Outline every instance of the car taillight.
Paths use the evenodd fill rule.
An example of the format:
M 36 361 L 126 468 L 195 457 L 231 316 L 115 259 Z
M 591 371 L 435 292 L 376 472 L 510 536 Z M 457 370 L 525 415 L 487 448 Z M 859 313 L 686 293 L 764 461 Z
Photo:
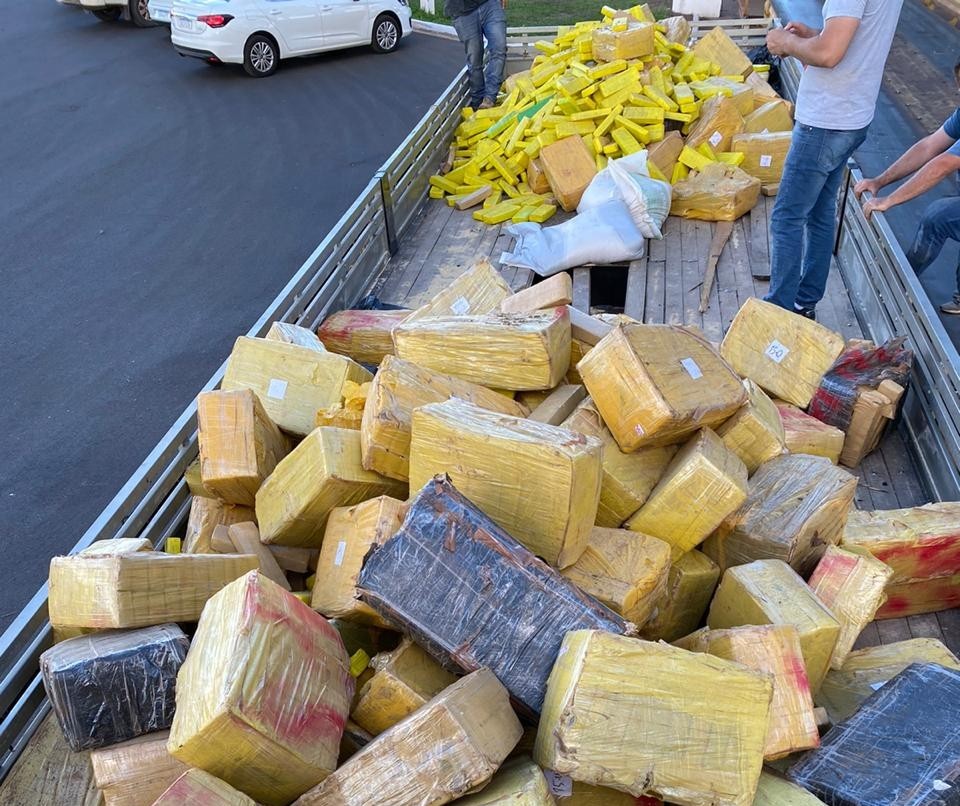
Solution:
M 221 28 L 228 24 L 233 19 L 232 15 L 212 14 L 214 15 L 201 15 L 197 17 L 197 21 L 205 23 L 208 27 L 215 28 Z

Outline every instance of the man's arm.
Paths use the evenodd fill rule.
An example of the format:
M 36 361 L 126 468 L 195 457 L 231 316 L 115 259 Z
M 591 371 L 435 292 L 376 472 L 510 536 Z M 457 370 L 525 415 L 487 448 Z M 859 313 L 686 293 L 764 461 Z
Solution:
M 855 193 L 858 197 L 864 192 L 875 194 L 884 187 L 913 173 L 944 152 L 956 141 L 947 134 L 943 126 L 938 130 L 917 142 L 876 178 L 866 178 L 857 183 L 854 188 Z
M 882 212 L 916 197 L 926 192 L 944 178 L 960 169 L 960 156 L 947 152 L 935 157 L 914 174 L 914 176 L 888 196 L 873 198 L 864 205 L 863 212 L 868 219 L 874 210 Z
M 826 22 L 822 31 L 810 36 L 804 36 L 800 33 L 810 33 L 812 29 L 808 29 L 795 33 L 787 28 L 770 30 L 767 35 L 767 46 L 771 53 L 781 56 L 794 56 L 807 66 L 833 68 L 840 62 L 846 53 L 860 23 L 860 19 L 853 17 L 831 17 Z

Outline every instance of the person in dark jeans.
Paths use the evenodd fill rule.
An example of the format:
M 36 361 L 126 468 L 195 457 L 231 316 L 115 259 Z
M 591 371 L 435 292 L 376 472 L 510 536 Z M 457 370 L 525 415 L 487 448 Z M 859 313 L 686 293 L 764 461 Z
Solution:
M 865 139 L 866 131 L 873 118 L 885 63 L 893 38 L 903 0 L 825 0 L 822 31 L 794 21 L 767 34 L 767 48 L 775 55 L 796 57 L 804 66 L 797 97 L 793 136 L 771 218 L 771 280 L 766 300 L 809 318 L 815 318 L 815 307 L 824 294 L 833 250 L 837 194 L 847 160 Z
M 451 18 L 458 37 L 464 46 L 469 74 L 470 105 L 473 109 L 494 107 L 503 80 L 506 58 L 506 0 L 445 0 L 444 12 Z M 484 71 L 484 37 L 487 43 L 487 65 Z
M 916 143 L 877 177 L 864 179 L 856 184 L 854 190 L 858 197 L 866 191 L 875 195 L 864 206 L 864 213 L 869 218 L 873 211 L 884 211 L 926 192 L 943 179 L 953 175 L 960 181 L 960 109 L 959 107 L 936 131 Z M 907 253 L 907 257 L 916 274 L 922 274 L 938 256 L 947 238 L 960 241 L 960 196 L 950 196 L 931 203 L 923 213 L 913 242 Z M 939 306 L 941 313 L 960 316 L 960 258 L 956 270 L 956 285 L 952 300 Z M 909 180 L 886 197 L 875 196 L 882 188 L 907 176 Z M 955 77 L 960 87 L 960 61 L 954 68 Z

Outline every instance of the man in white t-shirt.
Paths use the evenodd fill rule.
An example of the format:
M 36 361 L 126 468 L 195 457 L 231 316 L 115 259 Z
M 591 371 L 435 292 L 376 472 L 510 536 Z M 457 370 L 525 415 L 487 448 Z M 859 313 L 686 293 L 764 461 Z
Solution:
M 885 63 L 897 24 L 903 0 L 826 0 L 823 7 L 824 28 L 818 31 L 796 21 L 768 33 L 767 46 L 774 55 L 793 56 L 805 66 L 799 88 L 795 113 L 795 126 L 771 220 L 771 281 L 766 300 L 813 319 L 816 305 L 823 297 L 833 249 L 837 194 L 847 160 L 865 139 L 866 131 L 873 118 Z

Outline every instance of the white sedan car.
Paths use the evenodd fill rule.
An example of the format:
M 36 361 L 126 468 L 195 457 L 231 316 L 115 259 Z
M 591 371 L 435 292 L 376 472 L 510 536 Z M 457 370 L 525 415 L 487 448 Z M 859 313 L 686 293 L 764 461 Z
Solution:
M 148 9 L 148 0 L 58 0 L 60 4 L 76 6 L 92 12 L 99 20 L 111 22 L 120 19 L 124 10 L 128 11 L 132 23 L 138 27 L 149 27 L 152 23 Z
M 411 34 L 411 12 L 406 0 L 174 0 L 171 16 L 171 42 L 181 55 L 201 58 L 213 63 L 242 63 L 249 76 L 260 77 L 271 75 L 276 69 L 280 59 L 369 44 L 378 52 L 391 52 L 398 47 L 401 38 Z

